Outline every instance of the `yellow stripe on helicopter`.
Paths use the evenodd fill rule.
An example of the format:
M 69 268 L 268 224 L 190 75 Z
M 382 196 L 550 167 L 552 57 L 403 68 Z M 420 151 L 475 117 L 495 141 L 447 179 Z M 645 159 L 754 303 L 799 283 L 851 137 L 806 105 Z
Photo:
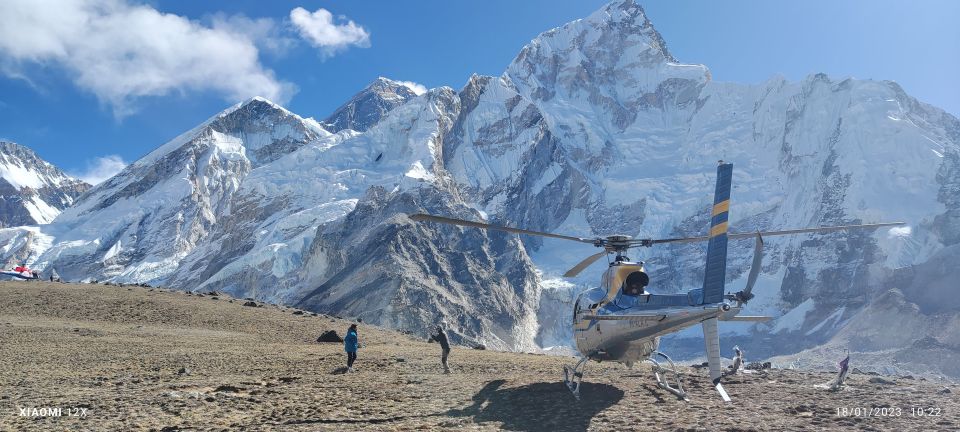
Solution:
M 728 222 L 723 222 L 711 228 L 709 237 L 715 237 L 722 234 L 726 234 L 728 227 Z
M 714 204 L 711 216 L 716 216 L 722 213 L 729 211 L 730 199 Z

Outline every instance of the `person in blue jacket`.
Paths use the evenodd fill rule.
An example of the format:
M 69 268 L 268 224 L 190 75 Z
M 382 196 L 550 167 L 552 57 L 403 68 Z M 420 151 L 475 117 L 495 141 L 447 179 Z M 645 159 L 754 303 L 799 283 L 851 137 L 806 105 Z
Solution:
M 353 372 L 354 370 L 352 366 L 357 357 L 358 339 L 357 328 L 357 324 L 352 324 L 349 328 L 344 339 L 344 348 L 347 355 L 347 372 Z

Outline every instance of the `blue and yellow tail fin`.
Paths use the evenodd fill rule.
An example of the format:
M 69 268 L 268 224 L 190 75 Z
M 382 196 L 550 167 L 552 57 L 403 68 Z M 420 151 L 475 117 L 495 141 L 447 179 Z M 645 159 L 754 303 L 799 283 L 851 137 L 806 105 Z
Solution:
M 727 252 L 727 241 L 728 219 L 732 181 L 732 164 L 721 162 L 717 170 L 717 177 L 708 243 L 703 290 L 703 304 L 718 303 L 723 301 Z

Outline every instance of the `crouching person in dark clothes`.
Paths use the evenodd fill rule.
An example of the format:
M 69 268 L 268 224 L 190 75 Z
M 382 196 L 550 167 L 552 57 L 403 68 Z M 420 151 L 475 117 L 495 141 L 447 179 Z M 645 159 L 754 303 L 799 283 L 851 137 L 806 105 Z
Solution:
M 444 369 L 444 373 L 450 374 L 450 370 L 447 363 L 448 356 L 450 352 L 450 347 L 448 339 L 442 326 L 438 325 L 436 328 L 438 334 L 431 335 L 430 340 L 435 341 L 439 343 L 442 349 L 442 355 L 441 359 Z

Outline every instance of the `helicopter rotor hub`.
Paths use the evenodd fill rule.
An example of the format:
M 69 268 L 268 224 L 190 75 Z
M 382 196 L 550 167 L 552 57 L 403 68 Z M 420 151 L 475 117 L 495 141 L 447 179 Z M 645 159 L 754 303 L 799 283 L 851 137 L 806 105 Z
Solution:
M 614 235 L 601 239 L 597 239 L 598 246 L 604 246 L 608 251 L 620 253 L 627 250 L 634 245 L 629 242 L 632 240 L 632 236 L 621 235 Z

